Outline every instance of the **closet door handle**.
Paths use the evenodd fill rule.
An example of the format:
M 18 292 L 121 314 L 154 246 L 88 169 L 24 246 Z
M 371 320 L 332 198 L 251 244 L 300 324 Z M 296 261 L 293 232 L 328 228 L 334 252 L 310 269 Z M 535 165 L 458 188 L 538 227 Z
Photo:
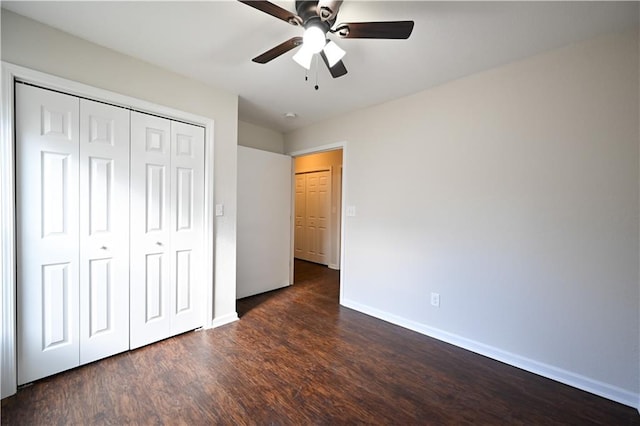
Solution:
M 156 242 L 157 247 L 158 246 L 162 246 L 163 245 L 162 242 L 158 241 L 159 242 Z
M 107 250 L 108 249 L 107 246 L 103 246 L 99 248 L 102 250 Z

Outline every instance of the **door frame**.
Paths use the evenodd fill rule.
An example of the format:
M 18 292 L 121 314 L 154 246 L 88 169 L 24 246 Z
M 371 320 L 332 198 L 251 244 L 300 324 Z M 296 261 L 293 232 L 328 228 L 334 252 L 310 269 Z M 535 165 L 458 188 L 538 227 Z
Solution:
M 342 166 L 341 183 L 340 224 L 340 245 L 339 243 L 340 282 L 339 303 L 343 305 L 344 281 L 346 273 L 345 255 L 346 251 L 345 242 L 345 238 L 347 227 L 346 219 L 347 181 L 348 170 L 347 163 L 348 141 L 341 141 L 335 143 L 327 144 L 305 149 L 287 152 L 294 160 L 292 163 L 292 191 L 291 214 L 291 229 L 290 268 L 290 283 L 293 284 L 294 280 L 294 258 L 295 204 L 295 158 L 301 156 L 315 154 L 342 149 Z
M 205 267 L 204 276 L 210 278 L 206 290 L 205 306 L 202 327 L 207 328 L 213 327 L 214 260 L 214 119 L 189 113 L 143 100 L 87 85 L 2 61 L 1 81 L 2 95 L 0 102 L 0 121 L 1 125 L 0 142 L 0 274 L 1 279 L 0 302 L 2 313 L 0 320 L 0 329 L 2 333 L 0 354 L 1 399 L 17 393 L 16 318 L 16 263 L 15 168 L 14 126 L 15 106 L 14 84 L 16 80 L 80 97 L 103 102 L 128 109 L 160 116 L 200 126 L 205 128 L 205 177 L 204 230 L 205 234 L 204 249 Z

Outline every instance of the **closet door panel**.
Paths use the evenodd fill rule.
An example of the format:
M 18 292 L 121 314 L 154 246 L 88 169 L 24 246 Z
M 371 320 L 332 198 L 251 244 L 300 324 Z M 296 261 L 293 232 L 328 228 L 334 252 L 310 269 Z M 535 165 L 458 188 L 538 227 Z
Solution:
M 171 302 L 171 335 L 177 334 L 200 327 L 204 323 L 203 260 L 204 240 L 203 236 L 204 212 L 204 129 L 200 127 L 171 121 L 171 195 Z
M 329 260 L 330 240 L 330 228 L 329 224 L 331 207 L 331 175 L 329 171 L 322 171 L 317 173 L 317 192 L 315 217 L 316 223 L 316 239 L 315 243 L 316 249 L 316 262 L 327 265 Z
M 301 259 L 327 265 L 329 261 L 330 235 L 331 187 L 331 171 L 318 171 L 296 175 L 296 200 L 295 257 Z
M 318 220 L 317 216 L 318 208 L 318 201 L 319 197 L 318 192 L 318 172 L 306 174 L 307 181 L 306 188 L 307 189 L 306 196 L 306 226 L 307 246 L 306 259 L 314 262 L 318 262 L 317 253 L 318 241 L 317 243 L 318 235 L 317 230 Z
M 130 348 L 133 349 L 168 337 L 171 326 L 171 298 L 170 269 L 172 260 L 170 251 L 171 243 L 170 211 L 171 205 L 171 129 L 169 120 L 136 112 L 131 112 L 131 210 L 130 300 Z
M 129 346 L 129 218 L 126 213 L 129 209 L 129 110 L 83 99 L 80 103 L 80 284 L 80 364 L 88 363 L 127 350 Z
M 16 84 L 16 154 L 17 280 L 18 385 L 23 384 L 77 366 L 79 362 L 79 326 L 78 322 L 79 296 L 79 276 L 78 175 L 79 101 L 74 97 L 22 84 Z
M 295 218 L 294 241 L 294 257 L 301 259 L 306 259 L 306 240 L 307 242 L 306 233 L 306 175 L 302 174 L 295 174 Z

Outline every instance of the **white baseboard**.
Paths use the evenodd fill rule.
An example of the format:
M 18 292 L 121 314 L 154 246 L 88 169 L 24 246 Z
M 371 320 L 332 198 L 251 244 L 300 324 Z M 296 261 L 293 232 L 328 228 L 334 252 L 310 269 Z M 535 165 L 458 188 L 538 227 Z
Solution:
M 329 268 L 333 270 L 340 270 L 340 268 L 338 264 L 334 264 L 330 263 L 328 264 L 328 268 Z
M 341 303 L 344 306 L 388 322 L 417 332 L 493 359 L 562 383 L 626 405 L 635 408 L 640 412 L 640 395 L 557 367 L 540 362 L 515 354 L 460 336 L 385 312 L 344 298 Z
M 223 316 L 214 318 L 209 328 L 214 328 L 222 326 L 238 320 L 239 319 L 236 311 L 232 313 Z

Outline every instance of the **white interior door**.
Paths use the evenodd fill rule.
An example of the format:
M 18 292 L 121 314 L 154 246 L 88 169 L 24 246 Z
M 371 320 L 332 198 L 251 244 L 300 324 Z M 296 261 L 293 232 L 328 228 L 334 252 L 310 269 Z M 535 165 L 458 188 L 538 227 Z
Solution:
M 79 288 L 79 220 L 78 216 L 79 134 L 79 98 L 16 83 L 16 95 L 17 253 L 17 277 L 18 385 L 77 366 L 79 362 L 79 326 L 78 322 Z
M 129 143 L 129 110 L 88 100 L 80 99 L 80 310 L 80 363 L 85 364 L 127 350 L 129 346 Z
M 204 278 L 203 269 L 204 233 L 204 128 L 177 122 L 171 122 L 171 197 L 170 274 L 170 310 L 171 336 L 197 328 L 204 324 L 204 297 L 203 286 Z
M 171 324 L 170 306 L 171 290 L 169 277 L 171 265 L 170 240 L 171 201 L 170 194 L 171 131 L 169 120 L 136 112 L 131 112 L 131 207 L 130 305 L 130 348 L 133 349 L 164 338 L 168 337 Z
M 294 257 L 303 259 L 306 255 L 307 250 L 306 246 L 307 242 L 306 233 L 306 228 L 305 224 L 306 220 L 306 174 L 295 174 L 295 216 L 294 239 Z
M 291 237 L 291 188 L 292 160 L 289 156 L 243 147 L 238 147 L 237 270 L 237 297 L 241 298 L 290 285 Z
M 330 230 L 331 195 L 331 171 L 319 171 L 296 175 L 296 201 L 295 254 L 297 258 L 327 265 L 329 261 L 331 239 Z

